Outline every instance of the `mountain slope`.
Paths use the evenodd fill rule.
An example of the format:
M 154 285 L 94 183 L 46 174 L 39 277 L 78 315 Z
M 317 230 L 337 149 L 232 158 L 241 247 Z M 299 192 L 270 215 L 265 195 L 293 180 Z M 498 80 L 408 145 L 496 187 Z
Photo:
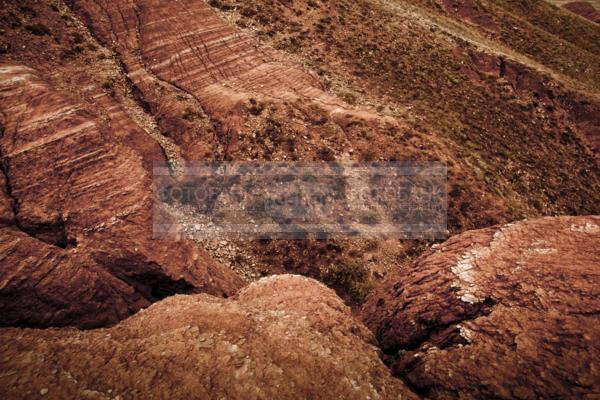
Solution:
M 185 160 L 219 159 L 224 160 L 440 160 L 449 164 L 449 226 L 451 233 L 539 215 L 598 214 L 600 185 L 597 150 L 600 138 L 598 90 L 598 31 L 595 25 L 549 5 L 475 1 L 460 2 L 364 0 L 332 2 L 313 1 L 203 2 L 69 0 L 67 4 L 35 2 L 7 3 L 2 12 L 2 59 L 5 65 L 33 68 L 48 88 L 89 114 L 104 139 L 126 145 L 118 153 L 137 153 L 146 177 L 137 193 L 138 180 L 127 188 L 146 202 L 135 230 L 148 224 L 151 161 L 166 159 L 176 174 Z M 316 241 L 305 243 L 268 242 L 235 244 L 236 251 L 222 257 L 219 248 L 209 253 L 236 269 L 242 260 L 248 277 L 289 270 L 325 280 L 332 265 L 349 265 L 356 262 L 380 276 L 395 269 L 397 262 L 423 251 L 425 243 L 391 241 L 381 245 L 348 241 L 333 243 Z M 50 227 L 50 241 L 85 243 L 74 231 L 93 227 L 93 222 L 61 222 L 64 206 L 55 199 L 45 205 L 43 218 L 31 224 Z M 127 239 L 115 247 L 111 231 L 95 241 L 105 255 L 140 246 Z M 111 168 L 116 178 L 127 174 L 92 157 L 89 161 L 92 175 Z M 233 290 L 237 278 L 220 273 L 225 294 Z M 125 212 L 128 202 L 109 204 L 106 216 Z M 41 189 L 56 193 L 50 180 L 41 179 Z M 36 195 L 23 188 L 17 204 Z M 74 158 L 84 156 L 91 148 L 74 149 Z M 347 299 L 354 296 L 342 284 L 338 289 Z M 24 207 L 20 217 L 25 227 L 28 216 Z M 14 138 L 20 135 L 21 125 L 15 124 Z
M 598 179 L 597 157 L 599 104 L 597 98 L 598 30 L 564 13 L 558 16 L 572 24 L 558 37 L 557 24 L 549 24 L 548 31 L 541 31 L 536 14 L 555 11 L 519 8 L 514 2 L 503 2 L 490 8 L 489 17 L 482 11 L 480 17 L 501 29 L 502 35 L 491 32 L 473 23 L 459 12 L 446 11 L 446 5 L 430 2 L 367 1 L 330 3 L 298 1 L 279 3 L 266 1 L 254 3 L 219 1 L 212 3 L 241 27 L 247 27 L 267 42 L 309 63 L 340 96 L 353 97 L 361 104 L 371 104 L 389 112 L 409 126 L 410 136 L 415 131 L 444 142 L 441 150 L 450 161 L 450 182 L 455 188 L 456 198 L 451 199 L 451 217 L 454 228 L 485 224 L 485 197 L 478 201 L 472 186 L 475 182 L 494 202 L 494 209 L 504 211 L 493 216 L 497 220 L 557 213 L 596 213 L 595 196 Z M 523 35 L 539 35 L 539 45 L 529 46 L 536 51 L 522 52 L 530 41 L 524 41 Z M 396 141 L 393 146 L 400 152 L 412 148 L 410 141 Z M 374 153 L 385 154 L 390 152 L 375 143 Z M 470 216 L 468 223 L 461 217 L 460 206 Z M 557 47 L 563 52 L 560 57 L 553 52 Z M 573 172 L 568 179 L 564 171 Z
M 596 216 L 600 211 L 600 31 L 596 24 L 546 2 L 455 0 L 189 0 L 25 0 L 0 3 L 0 326 L 0 350 L 7 360 L 0 392 L 18 398 L 40 368 L 44 377 L 33 387 L 41 394 L 112 398 L 109 387 L 126 397 L 169 392 L 241 397 L 248 391 L 228 388 L 231 375 L 247 378 L 243 387 L 271 398 L 301 391 L 306 397 L 411 397 L 415 395 L 525 397 L 584 395 L 597 391 L 595 369 L 581 364 L 586 346 L 595 351 Z M 175 179 L 187 160 L 338 161 L 435 160 L 448 164 L 449 232 L 459 235 L 440 246 L 444 254 L 433 253 L 431 241 L 373 240 L 237 241 L 197 239 L 191 226 L 177 242 L 153 239 L 153 163 L 167 162 Z M 378 358 L 373 338 L 333 293 L 304 278 L 269 278 L 241 289 L 248 281 L 287 271 L 325 281 L 358 313 L 364 300 L 363 317 L 376 336 L 395 379 Z M 482 259 L 481 293 L 471 292 L 463 270 L 453 271 L 473 243 L 500 254 Z M 530 323 L 533 331 L 521 333 L 524 354 L 516 352 L 506 328 L 520 329 Z M 534 385 L 546 367 L 551 380 L 548 391 Z M 200 346 L 206 332 L 220 338 L 208 352 Z M 242 348 L 255 363 L 249 371 L 235 353 Z M 157 210 L 177 224 L 189 217 Z M 465 321 L 481 335 L 461 332 L 460 321 Z M 532 218 L 500 229 L 496 224 Z M 556 337 L 566 320 L 569 335 Z M 62 374 L 53 374 L 49 364 L 59 364 Z M 487 368 L 477 368 L 477 359 L 488 359 Z M 512 240 L 492 240 L 496 231 Z M 290 329 L 303 340 L 288 341 Z M 180 368 L 171 369 L 170 353 Z M 81 368 L 75 379 L 70 367 Z M 543 354 L 544 366 L 534 355 Z M 574 352 L 562 352 L 564 343 Z

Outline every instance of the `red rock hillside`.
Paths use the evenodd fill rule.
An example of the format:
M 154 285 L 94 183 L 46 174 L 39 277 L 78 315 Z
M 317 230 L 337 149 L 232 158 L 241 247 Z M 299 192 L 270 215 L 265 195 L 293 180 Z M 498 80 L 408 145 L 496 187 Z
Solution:
M 0 0 L 0 400 L 41 398 L 64 399 L 475 399 L 600 398 L 600 117 L 600 30 L 586 2 L 551 1 L 483 0 Z M 439 162 L 447 165 L 448 241 L 349 238 L 330 240 L 233 240 L 199 236 L 198 212 L 185 201 L 154 207 L 153 167 L 159 162 L 177 180 L 187 161 L 246 161 Z M 153 239 L 154 215 L 183 228 L 174 241 Z M 379 215 L 366 214 L 369 226 Z M 346 191 L 358 203 L 359 192 Z

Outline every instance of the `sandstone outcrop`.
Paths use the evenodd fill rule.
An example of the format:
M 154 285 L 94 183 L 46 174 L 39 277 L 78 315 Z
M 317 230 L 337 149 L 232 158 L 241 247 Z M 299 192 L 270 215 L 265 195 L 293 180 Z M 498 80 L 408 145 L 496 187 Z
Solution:
M 364 320 L 376 335 L 389 363 L 396 374 L 403 376 L 419 393 L 436 398 L 593 398 L 600 393 L 598 359 L 600 355 L 600 305 L 598 286 L 600 279 L 600 217 L 563 217 L 532 220 L 465 233 L 454 237 L 419 258 L 414 265 L 407 266 L 388 279 L 367 302 L 362 311 Z
M 590 20 L 599 24 L 600 24 L 600 11 L 598 10 L 591 4 L 586 1 L 575 1 L 564 4 L 563 7 L 572 12 Z
M 0 325 L 48 326 L 53 325 L 74 325 L 89 327 L 112 324 L 157 300 L 171 294 L 205 291 L 217 295 L 231 295 L 242 283 L 235 274 L 212 261 L 200 250 L 185 241 L 176 243 L 152 240 L 152 180 L 143 162 L 162 158 L 159 147 L 144 135 L 121 139 L 122 132 L 113 133 L 71 99 L 54 90 L 38 77 L 35 70 L 21 65 L 0 65 L 0 150 L 3 182 L 0 205 L 0 246 L 2 250 L 0 277 Z M 139 149 L 153 149 L 154 153 L 145 153 Z
M 379 358 L 372 335 L 363 325 L 352 318 L 350 311 L 333 291 L 310 279 L 297 276 L 283 275 L 263 279 L 242 290 L 237 299 L 221 299 L 207 295 L 174 296 L 153 305 L 112 328 L 84 332 L 69 328 L 41 330 L 3 329 L 0 333 L 0 394 L 7 399 L 29 398 L 44 394 L 46 398 L 79 398 L 83 399 L 178 398 L 279 399 L 302 398 L 329 399 L 412 399 L 417 398 L 400 380 L 393 378 Z
M 152 162 L 167 162 L 176 174 L 185 160 L 439 160 L 448 163 L 449 226 L 452 233 L 532 216 L 600 214 L 600 80 L 600 32 L 596 25 L 542 1 L 428 0 L 254 0 L 24 0 L 2 2 L 0 17 L 0 398 L 325 398 L 595 398 L 600 396 L 599 217 L 544 218 L 464 233 L 430 250 L 427 241 L 260 241 L 203 243 L 210 256 L 194 242 L 152 240 Z M 332 291 L 309 279 L 293 276 L 268 277 L 241 290 L 243 283 L 233 268 L 251 278 L 290 271 L 321 279 L 357 309 L 374 285 L 391 273 L 361 311 L 365 327 Z M 591 16 L 590 8 L 575 1 L 570 10 Z

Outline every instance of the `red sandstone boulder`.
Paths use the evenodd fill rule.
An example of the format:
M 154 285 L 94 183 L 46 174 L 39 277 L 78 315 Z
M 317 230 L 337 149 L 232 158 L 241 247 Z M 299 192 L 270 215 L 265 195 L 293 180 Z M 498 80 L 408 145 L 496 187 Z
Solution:
M 83 332 L 69 328 L 40 330 L 7 328 L 0 331 L 0 397 L 14 399 L 35 397 L 42 393 L 47 398 L 123 399 L 138 398 L 286 399 L 295 398 L 336 399 L 416 399 L 415 395 L 398 379 L 393 378 L 378 356 L 372 335 L 363 325 L 353 319 L 350 311 L 333 291 L 310 279 L 297 276 L 283 275 L 262 279 L 242 291 L 236 300 L 226 300 L 206 295 L 176 296 L 164 300 L 111 328 Z
M 386 356 L 395 373 L 403 377 L 422 394 L 435 398 L 593 398 L 600 393 L 600 248 L 600 217 L 563 217 L 539 219 L 464 233 L 453 238 L 422 256 L 414 265 L 406 266 L 388 279 L 367 302 L 362 311 L 363 319 L 376 335 Z

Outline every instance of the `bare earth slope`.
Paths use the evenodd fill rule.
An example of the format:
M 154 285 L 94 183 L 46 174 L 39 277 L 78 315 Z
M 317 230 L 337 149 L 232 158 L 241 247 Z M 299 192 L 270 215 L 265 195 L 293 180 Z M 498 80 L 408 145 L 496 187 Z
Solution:
M 175 168 L 183 159 L 352 159 L 367 160 L 430 159 L 446 161 L 449 167 L 449 223 L 453 232 L 526 217 L 561 214 L 592 214 L 598 212 L 600 175 L 593 149 L 598 143 L 600 124 L 595 85 L 598 33 L 581 19 L 539 6 L 525 6 L 507 0 L 487 8 L 477 2 L 466 8 L 481 14 L 477 21 L 490 20 L 505 34 L 500 37 L 470 21 L 471 15 L 446 4 L 435 7 L 416 0 L 411 2 L 367 1 L 331 3 L 302 1 L 253 3 L 207 2 L 127 1 L 114 2 L 71 0 L 72 11 L 60 2 L 49 4 L 39 2 L 7 3 L 3 10 L 2 58 L 8 66 L 31 66 L 51 90 L 77 104 L 94 119 L 101 132 L 139 153 L 145 173 L 149 176 L 152 161 L 166 157 Z M 293 244 L 262 244 L 240 251 L 255 256 L 263 271 L 291 270 L 318 276 L 341 257 L 359 258 L 364 249 L 354 243 L 338 245 L 340 256 L 319 243 L 301 248 Z M 56 208 L 32 223 L 23 205 L 19 225 L 35 224 L 36 235 L 64 247 L 73 237 Z M 405 250 L 404 245 L 388 244 L 393 250 L 384 255 L 387 270 Z M 522 54 L 522 35 L 536 34 L 535 54 Z M 92 156 L 89 180 L 111 164 L 101 164 Z M 219 17 L 218 10 L 225 10 L 238 27 Z M 22 189 L 19 194 L 30 203 L 35 194 Z M 148 213 L 135 224 L 148 228 Z M 553 57 L 560 46 L 567 57 Z M 381 248 L 367 256 L 377 261 Z M 140 186 L 149 191 L 149 178 Z M 123 157 L 119 147 L 112 156 Z M 87 24 L 80 24 L 73 11 Z
M 573 1 L 571 0 L 547 0 L 551 3 L 564 8 L 572 12 L 573 13 L 597 23 L 600 23 L 600 1 L 596 0 Z
M 72 0 L 73 8 L 82 18 L 101 42 L 115 50 L 123 62 L 129 77 L 153 112 L 157 107 L 176 108 L 177 100 L 167 97 L 158 98 L 155 89 L 159 87 L 177 90 L 197 101 L 198 108 L 194 112 L 206 114 L 214 128 L 217 140 L 223 145 L 225 158 L 241 158 L 243 145 L 257 149 L 257 142 L 251 143 L 247 125 L 254 117 L 248 110 L 250 99 L 274 103 L 284 109 L 291 108 L 288 102 L 293 103 L 295 108 L 302 108 L 298 103 L 305 102 L 340 118 L 346 113 L 354 114 L 348 105 L 327 92 L 319 79 L 283 57 L 273 49 L 260 45 L 254 37 L 225 22 L 204 1 L 180 2 L 155 0 L 111 2 L 106 1 Z M 190 159 L 197 159 L 205 155 L 186 152 Z M 171 115 L 172 126 L 177 124 L 177 115 Z M 373 119 L 378 117 L 364 113 L 360 115 Z M 298 121 L 305 126 L 308 121 Z M 159 100 L 167 104 L 157 104 Z M 169 127 L 178 130 L 176 126 Z
M 131 82 L 138 100 L 156 119 L 161 132 L 173 139 L 185 159 L 254 159 L 275 160 L 350 159 L 367 161 L 428 159 L 446 161 L 449 167 L 449 220 L 451 233 L 522 218 L 561 214 L 598 214 L 600 174 L 595 150 L 600 142 L 600 110 L 595 83 L 598 55 L 593 43 L 598 35 L 583 21 L 566 13 L 559 16 L 569 23 L 565 32 L 557 32 L 557 24 L 548 24 L 550 33 L 509 0 L 489 10 L 476 4 L 472 7 L 494 22 L 505 36 L 483 31 L 465 15 L 417 1 L 341 1 L 239 2 L 106 1 L 72 0 L 68 2 L 98 41 L 113 51 Z M 280 244 L 240 246 L 244 254 L 265 271 L 295 271 L 321 278 L 331 259 L 304 264 L 298 254 L 319 252 L 320 245 L 301 246 Z M 535 34 L 537 52 L 526 52 L 524 38 Z M 353 258 L 356 245 L 342 246 L 341 255 Z M 407 251 L 396 244 L 391 257 Z M 561 48 L 564 55 L 556 55 L 555 48 Z
M 172 297 L 154 305 L 112 328 L 83 332 L 69 329 L 29 330 L 4 329 L 0 333 L 0 393 L 4 399 L 30 398 L 45 394 L 45 398 L 59 399 L 70 398 L 88 399 L 175 398 L 282 399 L 308 398 L 323 399 L 417 399 L 401 381 L 394 379 L 379 358 L 370 332 L 361 324 L 353 320 L 349 310 L 333 292 L 316 282 L 303 277 L 283 275 L 264 279 L 245 288 L 236 300 L 225 300 L 205 295 Z
M 563 217 L 559 218 L 545 218 L 463 233 L 454 237 L 389 277 L 363 307 L 363 319 L 376 335 L 394 372 L 406 378 L 420 393 L 437 398 L 594 398 L 600 394 L 598 357 L 600 353 L 600 306 L 598 283 L 600 279 L 600 217 Z

